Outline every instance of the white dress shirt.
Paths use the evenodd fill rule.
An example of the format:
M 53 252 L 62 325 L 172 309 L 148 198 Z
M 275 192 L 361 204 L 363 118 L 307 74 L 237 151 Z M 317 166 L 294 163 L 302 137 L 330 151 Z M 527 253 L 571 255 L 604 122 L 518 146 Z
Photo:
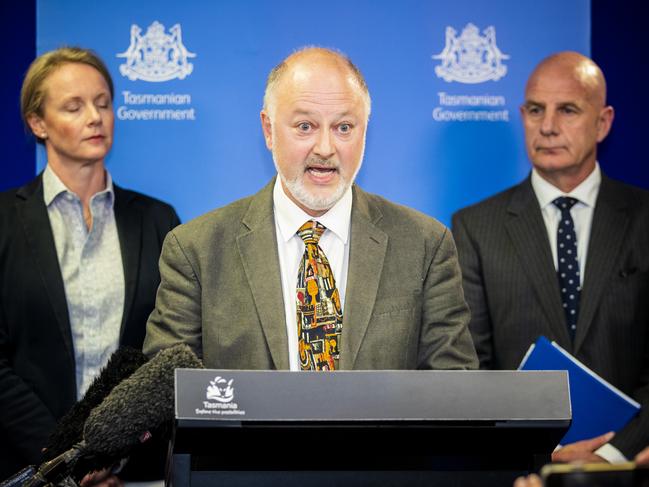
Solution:
M 44 201 L 46 205 L 55 243 L 56 251 L 64 285 L 75 357 L 77 394 L 78 400 L 82 397 L 93 380 L 107 362 L 112 353 L 118 348 L 125 297 L 125 284 L 121 252 L 113 208 L 114 194 L 111 176 L 106 171 L 106 188 L 92 196 L 89 204 L 93 223 L 89 232 L 84 219 L 82 203 L 78 195 L 69 190 L 48 165 L 43 174 Z
M 555 271 L 558 267 L 557 231 L 561 216 L 561 211 L 552 203 L 557 197 L 566 196 L 574 198 L 579 201 L 571 208 L 570 212 L 573 219 L 577 242 L 577 256 L 579 267 L 580 284 L 583 286 L 588 247 L 595 207 L 601 183 L 601 170 L 597 163 L 595 168 L 587 178 L 569 193 L 565 193 L 541 177 L 534 168 L 531 177 L 531 183 L 539 203 L 548 235 L 554 263 Z M 619 463 L 627 461 L 626 457 L 616 448 L 610 444 L 606 444 L 593 452 L 611 463 Z
M 276 234 L 287 330 L 290 371 L 299 371 L 296 292 L 298 268 L 305 249 L 304 241 L 295 233 L 307 220 L 319 221 L 326 228 L 318 243 L 329 261 L 339 293 L 344 317 L 344 308 L 349 256 L 349 241 L 352 201 L 352 191 L 350 187 L 335 205 L 323 215 L 319 217 L 311 217 L 288 198 L 283 189 L 278 175 L 274 186 L 273 195 Z

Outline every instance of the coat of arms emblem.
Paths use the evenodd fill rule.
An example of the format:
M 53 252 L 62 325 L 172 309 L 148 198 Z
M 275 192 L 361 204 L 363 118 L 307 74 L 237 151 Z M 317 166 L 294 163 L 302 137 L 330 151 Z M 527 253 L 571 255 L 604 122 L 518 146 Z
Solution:
M 177 78 L 182 80 L 193 72 L 193 64 L 189 63 L 187 59 L 196 57 L 196 54 L 189 52 L 182 42 L 181 24 L 176 24 L 169 29 L 169 33 L 165 33 L 165 26 L 155 20 L 147 29 L 146 33 L 142 36 L 142 29 L 136 24 L 131 25 L 130 45 L 126 51 L 117 55 L 117 57 L 125 58 L 126 62 L 119 67 L 120 73 L 133 81 L 138 79 L 151 82 L 163 82 Z
M 496 32 L 493 26 L 486 27 L 481 35 L 479 29 L 474 24 L 468 23 L 458 38 L 457 31 L 453 28 L 447 25 L 445 36 L 446 44 L 442 52 L 431 57 L 441 60 L 441 64 L 435 67 L 436 75 L 448 82 L 456 81 L 461 83 L 474 84 L 490 80 L 497 81 L 507 73 L 507 67 L 501 63 L 511 56 L 502 53 L 496 44 Z

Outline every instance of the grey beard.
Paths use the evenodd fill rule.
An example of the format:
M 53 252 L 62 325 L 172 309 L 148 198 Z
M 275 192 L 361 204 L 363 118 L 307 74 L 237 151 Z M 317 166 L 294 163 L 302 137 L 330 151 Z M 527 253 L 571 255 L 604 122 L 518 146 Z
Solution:
M 331 195 L 320 197 L 314 195 L 308 192 L 303 183 L 304 172 L 292 180 L 288 180 L 280 170 L 274 154 L 273 155 L 273 160 L 277 171 L 283 183 L 293 197 L 305 207 L 311 210 L 318 211 L 330 210 L 342 197 L 350 186 L 353 181 L 347 181 L 341 175 L 339 183 Z M 336 167 L 335 165 L 326 160 L 317 159 L 309 159 L 306 164 L 307 166 L 313 164 L 330 167 Z
M 287 180 L 280 174 L 282 180 L 292 196 L 308 209 L 319 211 L 327 210 L 334 206 L 342 197 L 350 185 L 347 181 L 341 178 L 340 182 L 333 193 L 327 196 L 319 197 L 309 193 L 304 186 L 301 178 L 297 178 L 291 181 Z

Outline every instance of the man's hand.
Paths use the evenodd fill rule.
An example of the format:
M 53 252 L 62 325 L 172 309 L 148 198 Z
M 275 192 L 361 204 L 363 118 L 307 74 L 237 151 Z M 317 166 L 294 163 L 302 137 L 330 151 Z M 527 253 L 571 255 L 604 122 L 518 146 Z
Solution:
M 532 474 L 526 477 L 518 477 L 514 483 L 514 487 L 542 487 L 542 482 L 539 476 Z
M 609 432 L 600 436 L 590 439 L 584 440 L 569 444 L 552 453 L 552 461 L 560 463 L 578 462 L 597 463 L 605 462 L 607 461 L 593 452 L 610 441 L 614 437 L 614 432 Z
M 123 482 L 116 475 L 112 473 L 111 469 L 107 468 L 102 470 L 90 472 L 84 476 L 80 483 L 80 487 L 123 487 Z
M 649 466 L 649 446 L 646 446 L 642 451 L 637 454 L 634 461 L 635 461 L 637 465 L 645 466 Z

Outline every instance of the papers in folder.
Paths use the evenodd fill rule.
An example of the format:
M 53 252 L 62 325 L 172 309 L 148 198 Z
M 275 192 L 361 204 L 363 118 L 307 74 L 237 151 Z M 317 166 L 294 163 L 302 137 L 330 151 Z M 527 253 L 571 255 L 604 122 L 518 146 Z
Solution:
M 640 404 L 603 379 L 554 342 L 549 341 L 546 337 L 541 336 L 530 348 L 520 365 L 518 370 L 568 370 L 569 384 L 572 413 L 572 425 L 561 441 L 562 445 L 590 438 L 612 431 L 618 431 L 628 423 L 640 410 Z

